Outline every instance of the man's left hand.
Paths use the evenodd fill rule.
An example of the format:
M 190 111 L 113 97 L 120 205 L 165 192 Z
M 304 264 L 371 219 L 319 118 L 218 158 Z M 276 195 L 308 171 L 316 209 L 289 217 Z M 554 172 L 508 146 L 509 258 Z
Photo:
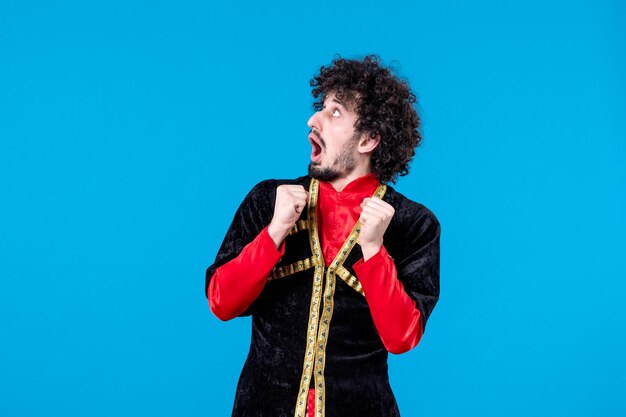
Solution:
M 358 242 L 360 245 L 364 256 L 364 260 L 367 260 L 373 256 L 379 251 L 383 244 L 383 236 L 395 212 L 394 208 L 386 202 L 376 197 L 371 198 L 365 198 L 361 204 L 362 211 L 359 220 L 361 224 L 361 228 Z

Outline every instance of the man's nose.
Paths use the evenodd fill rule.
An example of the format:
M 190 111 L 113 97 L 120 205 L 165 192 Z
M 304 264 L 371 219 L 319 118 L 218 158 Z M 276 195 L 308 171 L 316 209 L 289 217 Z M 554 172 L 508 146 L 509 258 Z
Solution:
M 318 112 L 316 112 L 310 117 L 307 123 L 307 125 L 312 129 L 316 129 L 314 130 L 320 131 L 320 127 L 318 121 Z

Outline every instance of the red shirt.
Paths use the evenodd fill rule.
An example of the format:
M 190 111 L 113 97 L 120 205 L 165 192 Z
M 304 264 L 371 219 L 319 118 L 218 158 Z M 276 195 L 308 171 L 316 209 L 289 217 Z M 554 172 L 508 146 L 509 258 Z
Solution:
M 361 284 L 372 315 L 373 321 L 383 344 L 389 352 L 396 354 L 404 353 L 417 345 L 423 333 L 421 314 L 415 303 L 404 290 L 402 282 L 398 279 L 395 265 L 383 245 L 379 252 L 366 261 L 361 259 L 354 264 L 353 269 Z M 244 312 L 260 294 L 270 273 L 285 252 L 284 241 L 277 249 L 268 232 L 268 227 L 265 227 L 254 240 L 243 249 L 239 256 L 218 268 L 211 279 L 208 288 L 208 300 L 211 311 L 222 320 L 229 320 Z M 321 245 L 326 266 L 330 264 L 359 218 L 363 199 L 371 197 L 379 184 L 373 173 L 352 180 L 341 192 L 337 192 L 330 183 L 320 181 L 320 189 L 318 215 Z

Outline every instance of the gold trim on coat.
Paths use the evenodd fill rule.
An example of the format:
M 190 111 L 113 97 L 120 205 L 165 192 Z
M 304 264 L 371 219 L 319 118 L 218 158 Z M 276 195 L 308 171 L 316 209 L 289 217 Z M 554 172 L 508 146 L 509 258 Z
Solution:
M 310 385 L 314 362 L 317 333 L 319 309 L 321 299 L 323 275 L 325 266 L 318 235 L 316 216 L 316 210 L 318 198 L 319 185 L 318 181 L 312 179 L 309 188 L 309 199 L 307 207 L 307 218 L 309 221 L 309 240 L 312 252 L 312 260 L 315 270 L 314 269 L 313 285 L 307 329 L 307 336 L 303 369 L 298 395 L 295 412 L 295 417 L 305 417 L 307 403 L 307 399 Z
M 342 266 L 337 269 L 336 274 L 339 277 L 345 282 L 352 288 L 360 294 L 364 296 L 364 292 L 362 288 L 361 284 L 358 278 L 351 274 L 345 267 Z
M 307 397 L 310 384 L 312 367 L 314 361 L 315 401 L 315 417 L 325 417 L 325 390 L 324 371 L 326 346 L 328 338 L 334 303 L 334 292 L 338 273 L 345 276 L 345 271 L 356 280 L 358 289 L 361 283 L 347 271 L 342 265 L 357 242 L 360 230 L 360 222 L 357 221 L 348 237 L 326 271 L 326 281 L 323 296 L 323 308 L 321 318 L 318 318 L 321 292 L 321 286 L 324 276 L 325 263 L 323 258 L 319 239 L 316 209 L 318 201 L 319 185 L 317 179 L 312 179 L 309 190 L 309 201 L 307 215 L 309 222 L 309 237 L 315 268 L 313 288 L 307 334 L 307 342 L 303 370 L 295 413 L 295 417 L 305 417 Z M 372 196 L 382 198 L 386 191 L 386 185 L 380 184 Z
M 304 220 L 298 220 L 290 230 L 288 235 L 292 235 L 301 231 L 308 230 L 310 227 L 310 222 L 309 218 Z
M 273 280 L 285 277 L 308 269 L 314 267 L 313 257 L 300 260 L 288 265 L 281 266 L 274 269 L 269 275 L 268 280 Z

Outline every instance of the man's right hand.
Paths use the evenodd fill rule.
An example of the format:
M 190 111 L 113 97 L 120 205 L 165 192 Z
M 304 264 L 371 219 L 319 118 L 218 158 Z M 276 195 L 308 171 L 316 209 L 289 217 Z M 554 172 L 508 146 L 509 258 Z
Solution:
M 278 249 L 300 216 L 306 205 L 308 197 L 308 193 L 302 185 L 281 185 L 277 187 L 275 205 L 273 217 L 268 229 L 269 234 Z

